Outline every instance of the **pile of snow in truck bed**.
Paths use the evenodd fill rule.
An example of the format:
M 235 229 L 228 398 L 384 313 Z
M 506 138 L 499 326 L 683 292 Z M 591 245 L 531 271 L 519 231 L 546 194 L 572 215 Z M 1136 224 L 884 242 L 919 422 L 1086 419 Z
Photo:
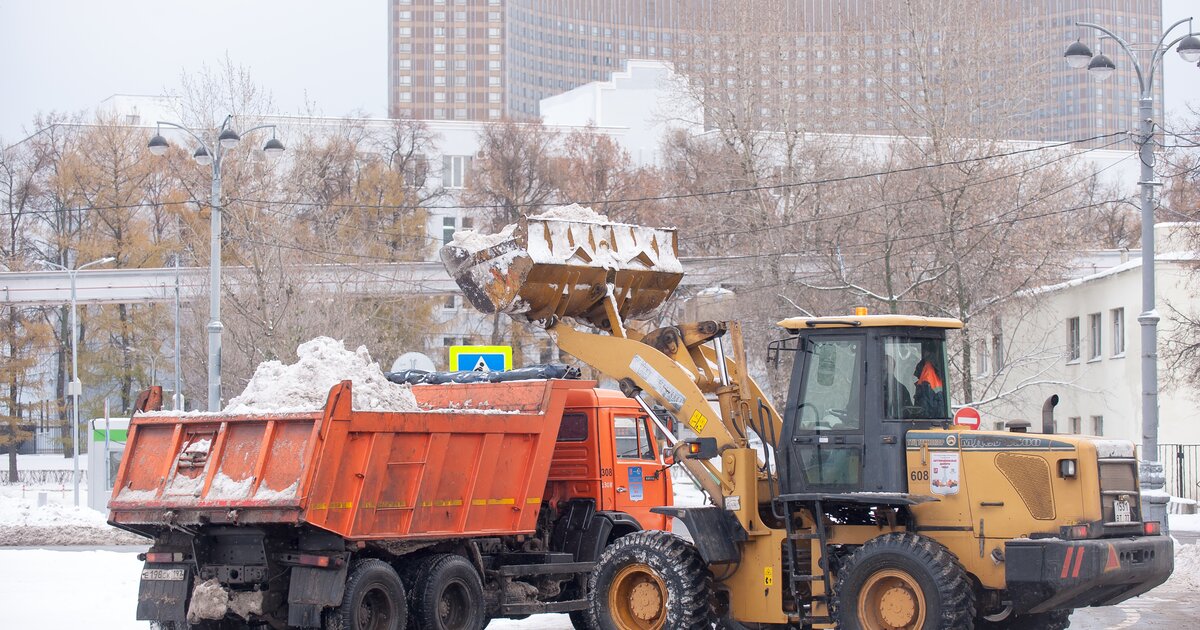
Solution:
M 388 381 L 378 363 L 374 362 L 366 348 L 361 346 L 355 351 L 348 350 L 342 341 L 326 337 L 318 337 L 300 345 L 297 349 L 298 360 L 289 366 L 275 360 L 260 363 L 242 394 L 230 400 L 223 412 L 234 414 L 295 412 L 324 409 L 330 389 L 343 380 L 352 380 L 353 408 L 358 410 L 417 411 L 419 407 L 409 387 Z

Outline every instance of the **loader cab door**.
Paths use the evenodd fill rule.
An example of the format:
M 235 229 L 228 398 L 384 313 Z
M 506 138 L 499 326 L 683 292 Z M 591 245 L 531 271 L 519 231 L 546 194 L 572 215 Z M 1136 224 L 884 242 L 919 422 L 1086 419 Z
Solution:
M 867 333 L 820 333 L 801 337 L 785 419 L 784 435 L 788 443 L 785 449 L 784 492 L 851 492 L 863 489 L 865 404 L 864 389 L 866 383 Z

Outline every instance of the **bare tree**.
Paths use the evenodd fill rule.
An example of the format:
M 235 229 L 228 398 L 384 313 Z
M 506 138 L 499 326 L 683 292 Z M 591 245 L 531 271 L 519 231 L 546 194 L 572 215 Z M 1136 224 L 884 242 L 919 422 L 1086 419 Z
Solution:
M 463 198 L 470 205 L 486 206 L 479 213 L 487 226 L 496 229 L 516 221 L 522 216 L 553 199 L 557 185 L 554 163 L 555 153 L 559 140 L 559 134 L 543 125 L 541 121 L 522 122 L 505 120 L 485 125 L 479 136 L 480 149 Z

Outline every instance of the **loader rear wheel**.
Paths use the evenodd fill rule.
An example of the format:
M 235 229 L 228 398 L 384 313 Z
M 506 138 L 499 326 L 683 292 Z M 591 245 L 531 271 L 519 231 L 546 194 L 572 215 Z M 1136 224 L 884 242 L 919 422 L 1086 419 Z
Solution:
M 884 535 L 869 541 L 851 555 L 839 570 L 835 596 L 835 614 L 842 630 L 954 630 L 971 627 L 974 616 L 974 595 L 964 570 L 953 555 L 943 546 L 929 538 L 910 533 Z
M 421 630 L 478 630 L 484 627 L 486 606 L 480 577 L 474 566 L 463 557 L 453 554 L 443 554 L 428 558 L 421 566 L 415 578 L 412 600 L 413 616 Z
M 354 564 L 346 583 L 343 601 L 340 607 L 328 611 L 325 617 L 325 627 L 334 630 L 405 630 L 408 613 L 404 587 L 395 570 L 387 563 L 377 559 L 364 559 Z
M 1010 615 L 1001 621 L 990 621 L 980 618 L 975 621 L 975 630 L 1066 630 L 1070 625 L 1070 616 L 1074 610 L 1061 610 L 1041 613 L 1022 615 Z
M 691 544 L 669 533 L 658 531 L 643 531 L 627 535 L 612 543 L 600 557 L 590 579 L 591 605 L 589 610 L 590 626 L 598 630 L 695 630 L 712 627 L 711 604 L 712 576 L 706 564 Z

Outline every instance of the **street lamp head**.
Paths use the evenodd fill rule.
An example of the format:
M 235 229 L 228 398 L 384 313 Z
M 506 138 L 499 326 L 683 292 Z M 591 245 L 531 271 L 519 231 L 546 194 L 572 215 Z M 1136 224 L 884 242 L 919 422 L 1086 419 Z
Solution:
M 1189 35 L 1180 42 L 1176 49 L 1181 58 L 1188 63 L 1192 63 L 1200 61 L 1200 39 L 1194 35 Z
M 193 157 L 197 163 L 203 166 L 206 166 L 211 164 L 213 160 L 213 156 L 208 151 L 205 147 L 201 146 L 194 151 Z
M 1093 54 L 1089 47 L 1077 40 L 1066 49 L 1064 56 L 1069 66 L 1076 69 L 1081 69 L 1087 67 L 1093 56 Z
M 275 138 L 272 138 L 266 142 L 263 148 L 264 152 L 270 157 L 277 157 L 284 153 L 285 148 L 282 142 Z
M 164 155 L 168 151 L 169 145 L 166 139 L 160 134 L 156 133 L 150 140 L 147 145 L 150 152 L 155 155 L 160 156 Z
M 1116 68 L 1115 64 L 1105 54 L 1101 53 L 1093 57 L 1087 67 L 1089 72 L 1099 81 L 1105 80 L 1115 72 Z
M 237 132 L 230 128 L 226 128 L 219 135 L 218 140 L 221 146 L 226 149 L 232 149 L 240 142 L 240 136 Z

